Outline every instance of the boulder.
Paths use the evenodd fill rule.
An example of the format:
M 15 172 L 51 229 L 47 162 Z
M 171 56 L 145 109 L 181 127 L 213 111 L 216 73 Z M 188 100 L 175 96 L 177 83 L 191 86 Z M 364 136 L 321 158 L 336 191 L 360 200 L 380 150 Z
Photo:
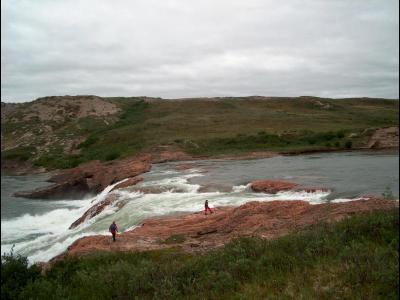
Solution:
M 14 193 L 14 197 L 20 197 L 36 199 L 71 199 L 82 198 L 86 195 L 92 193 L 84 179 L 73 179 L 68 181 L 60 183 L 54 184 L 50 186 L 38 189 L 32 191 L 18 192 Z

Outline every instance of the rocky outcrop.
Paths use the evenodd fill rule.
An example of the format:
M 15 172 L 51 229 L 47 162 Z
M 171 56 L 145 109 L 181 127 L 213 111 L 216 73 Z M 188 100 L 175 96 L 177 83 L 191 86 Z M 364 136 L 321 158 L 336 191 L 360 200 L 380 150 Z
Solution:
M 70 225 L 69 229 L 72 229 L 76 227 L 85 221 L 85 220 L 90 219 L 102 212 L 106 207 L 112 204 L 117 200 L 117 196 L 114 194 L 110 194 L 102 201 L 89 208 L 84 214 Z
M 92 95 L 79 95 L 77 96 L 52 96 L 39 98 L 34 101 L 22 104 L 2 103 L 1 108 L 1 120 L 2 124 L 11 121 L 28 121 L 35 117 L 40 121 L 58 121 L 68 117 L 76 119 L 91 116 L 100 117 L 104 117 L 117 114 L 121 109 L 115 104 L 100 97 Z
M 97 251 L 124 251 L 157 249 L 174 246 L 188 252 L 199 252 L 220 247 L 234 238 L 240 236 L 257 236 L 267 239 L 275 238 L 320 222 L 333 222 L 357 213 L 362 213 L 374 210 L 386 210 L 398 208 L 398 201 L 394 201 L 379 199 L 367 199 L 340 203 L 336 203 L 312 205 L 304 201 L 283 201 L 261 202 L 250 202 L 238 207 L 226 207 L 216 208 L 212 215 L 205 215 L 201 212 L 177 216 L 162 217 L 145 220 L 139 228 L 117 235 L 117 243 L 112 243 L 110 236 L 94 236 L 81 238 L 73 243 L 64 254 L 56 257 L 53 261 L 69 255 L 81 255 Z M 173 244 L 164 242 L 169 238 L 177 235 L 184 237 L 181 241 Z
M 308 192 L 306 193 L 325 192 L 329 192 L 330 189 L 322 187 L 314 187 L 300 186 L 299 184 L 286 181 L 276 180 L 259 180 L 251 182 L 250 186 L 253 191 L 258 192 L 262 192 L 271 194 L 275 194 L 279 192 L 285 191 Z
M 28 191 L 18 192 L 14 193 L 14 196 L 19 197 L 37 199 L 79 199 L 92 192 L 89 187 L 85 179 L 86 178 L 75 178 L 63 182 L 51 185 L 47 187 L 37 189 L 33 191 Z
M 114 162 L 105 163 L 98 161 L 93 161 L 81 165 L 75 168 L 64 171 L 50 178 L 49 181 L 56 184 L 32 191 L 15 193 L 15 196 L 20 197 L 46 199 L 80 198 L 86 194 L 96 194 L 100 192 L 106 187 L 123 179 L 127 178 L 134 177 L 150 170 L 151 166 L 149 162 L 150 158 L 148 155 L 141 156 Z M 125 184 L 128 184 L 141 179 L 131 179 Z
M 85 221 L 94 217 L 99 214 L 107 207 L 116 204 L 120 210 L 126 203 L 126 201 L 118 201 L 118 197 L 116 194 L 110 193 L 105 199 L 89 208 L 84 214 L 70 225 L 69 229 L 73 229 Z M 115 190 L 132 186 L 143 180 L 143 177 L 136 176 L 128 179 L 116 185 L 110 192 Z
M 282 191 L 286 191 L 291 190 L 298 186 L 298 184 L 290 182 L 285 181 L 271 180 L 256 180 L 258 181 L 253 181 L 251 184 L 251 189 L 256 192 L 263 192 L 273 194 L 275 194 Z
M 396 127 L 390 127 L 378 129 L 373 134 L 370 138 L 367 145 L 367 148 L 376 149 L 390 148 L 394 148 L 399 147 L 399 128 L 398 126 Z
M 10 103 L 2 103 L 1 108 L 1 151 L 8 154 L 2 160 L 2 171 L 5 169 L 3 163 L 8 161 L 10 156 L 22 159 L 32 163 L 45 156 L 55 162 L 58 155 L 54 150 L 58 148 L 57 152 L 62 151 L 65 159 L 70 155 L 80 155 L 82 149 L 78 146 L 87 139 L 90 134 L 89 132 L 82 131 L 81 124 L 101 124 L 110 125 L 114 123 L 120 118 L 121 106 L 113 101 L 101 97 L 89 95 L 79 95 L 77 96 L 57 96 L 40 98 L 34 101 L 30 102 L 14 104 Z M 14 168 L 8 173 L 32 173 L 21 164 L 14 164 Z

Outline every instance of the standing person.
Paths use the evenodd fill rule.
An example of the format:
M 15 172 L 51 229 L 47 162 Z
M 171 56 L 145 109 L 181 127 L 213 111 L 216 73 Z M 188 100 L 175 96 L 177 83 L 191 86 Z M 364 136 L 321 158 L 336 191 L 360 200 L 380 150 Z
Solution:
M 214 213 L 213 212 L 209 206 L 208 205 L 208 200 L 206 200 L 205 203 L 205 215 L 207 215 L 207 211 L 210 211 L 210 213 Z
M 110 225 L 109 230 L 112 234 L 113 240 L 114 243 L 116 240 L 116 232 L 118 232 L 118 228 L 114 220 L 113 223 Z

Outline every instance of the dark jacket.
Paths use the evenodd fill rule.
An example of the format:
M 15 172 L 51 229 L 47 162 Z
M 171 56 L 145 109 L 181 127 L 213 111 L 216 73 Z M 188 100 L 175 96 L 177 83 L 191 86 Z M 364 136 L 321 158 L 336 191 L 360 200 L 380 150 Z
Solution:
M 110 232 L 114 233 L 118 230 L 117 225 L 113 223 L 113 224 L 110 225 L 109 230 Z

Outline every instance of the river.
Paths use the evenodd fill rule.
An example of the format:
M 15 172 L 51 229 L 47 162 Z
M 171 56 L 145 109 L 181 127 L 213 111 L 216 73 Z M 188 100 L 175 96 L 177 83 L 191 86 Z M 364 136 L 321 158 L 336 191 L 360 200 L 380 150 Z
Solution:
M 16 191 L 27 190 L 46 185 L 49 174 L 22 176 L 1 176 L 1 253 L 9 252 L 13 246 L 14 252 L 28 257 L 30 262 L 46 261 L 63 252 L 75 240 L 84 236 L 98 234 L 108 234 L 107 230 L 110 223 L 115 220 L 119 226 L 121 232 L 132 229 L 147 217 L 199 211 L 203 208 L 205 199 L 208 199 L 211 207 L 231 205 L 237 206 L 249 201 L 294 200 L 304 200 L 314 204 L 330 201 L 350 201 L 366 195 L 381 195 L 389 190 L 397 199 L 399 195 L 399 157 L 397 151 L 357 151 L 355 152 L 323 153 L 294 156 L 279 156 L 267 159 L 247 160 L 206 160 L 190 162 L 169 163 L 153 165 L 152 170 L 142 176 L 146 179 L 136 186 L 153 190 L 155 192 L 146 194 L 129 189 L 116 191 L 118 202 L 126 204 L 120 209 L 116 206 L 109 207 L 97 216 L 70 230 L 69 226 L 91 206 L 105 198 L 111 189 L 112 185 L 98 195 L 89 196 L 84 199 L 69 199 L 53 201 L 16 198 L 11 195 Z M 298 183 L 306 186 L 330 188 L 330 192 L 319 191 L 314 193 L 298 192 L 284 192 L 273 195 L 251 192 L 248 183 L 258 179 L 281 179 Z M 195 165 L 191 169 L 179 171 L 176 167 L 185 163 Z M 205 192 L 200 192 L 201 185 L 209 188 Z

